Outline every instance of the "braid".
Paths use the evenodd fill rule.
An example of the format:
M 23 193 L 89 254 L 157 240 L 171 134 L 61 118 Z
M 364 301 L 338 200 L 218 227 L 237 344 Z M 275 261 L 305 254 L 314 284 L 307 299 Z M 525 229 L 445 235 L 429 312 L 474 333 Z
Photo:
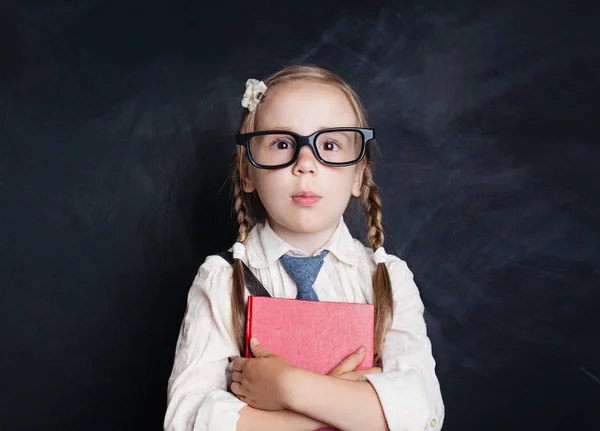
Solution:
M 364 171 L 363 178 L 362 192 L 361 199 L 365 208 L 366 218 L 367 216 L 368 236 L 369 242 L 374 252 L 378 248 L 383 246 L 384 240 L 384 234 L 382 226 L 382 217 L 381 200 L 377 190 L 377 186 L 374 182 L 371 167 L 367 166 Z
M 243 262 L 239 259 L 235 259 L 233 266 L 232 293 L 231 300 L 232 318 L 234 338 L 242 355 L 244 350 L 245 328 L 245 281 L 243 267 Z M 235 209 L 239 226 L 239 233 L 236 241 L 244 244 L 251 229 L 255 223 L 250 214 L 249 205 L 243 190 L 242 179 L 240 174 L 241 156 L 236 150 L 236 170 L 234 174 L 234 201 Z
M 383 346 L 386 334 L 393 315 L 393 295 L 389 273 L 385 263 L 381 263 L 377 265 L 372 277 L 375 317 L 375 338 L 374 342 L 375 358 L 378 363 L 382 360 L 382 356 Z M 367 221 L 369 242 L 373 251 L 383 246 L 384 240 L 384 234 L 382 226 L 382 218 L 381 199 L 377 190 L 377 186 L 374 182 L 371 167 L 366 165 L 363 175 L 363 181 L 361 197 L 365 210 Z

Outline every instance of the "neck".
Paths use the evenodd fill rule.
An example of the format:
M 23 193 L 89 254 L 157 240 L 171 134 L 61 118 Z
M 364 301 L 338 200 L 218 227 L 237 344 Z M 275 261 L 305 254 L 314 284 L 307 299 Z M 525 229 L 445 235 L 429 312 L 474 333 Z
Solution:
M 268 217 L 269 225 L 275 233 L 289 245 L 304 252 L 309 256 L 311 256 L 318 250 L 326 244 L 333 234 L 339 224 L 336 224 L 323 230 L 314 232 L 299 232 L 291 230 L 280 224 Z

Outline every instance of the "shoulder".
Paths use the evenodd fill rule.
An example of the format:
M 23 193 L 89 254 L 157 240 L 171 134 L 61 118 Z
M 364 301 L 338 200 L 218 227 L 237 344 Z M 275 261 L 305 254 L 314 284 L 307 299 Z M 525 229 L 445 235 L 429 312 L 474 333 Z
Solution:
M 220 256 L 215 254 L 207 256 L 204 261 L 199 267 L 192 284 L 190 291 L 190 295 L 196 295 L 211 296 L 224 294 L 229 295 L 230 288 L 233 271 L 232 265 Z
M 396 255 L 388 253 L 386 249 L 386 264 L 391 277 L 393 273 L 395 279 L 403 279 L 408 276 L 412 277 L 412 273 L 410 270 L 406 261 Z M 375 263 L 374 252 L 370 247 L 363 246 L 364 254 L 370 268 L 374 271 L 377 264 Z
M 405 294 L 407 290 L 414 292 L 417 288 L 414 282 L 414 276 L 406 261 L 396 255 L 387 253 L 386 249 L 386 264 L 390 278 L 391 284 L 395 295 L 399 295 L 401 290 Z M 374 256 L 374 251 L 369 247 L 363 247 L 366 258 L 372 273 L 376 268 Z

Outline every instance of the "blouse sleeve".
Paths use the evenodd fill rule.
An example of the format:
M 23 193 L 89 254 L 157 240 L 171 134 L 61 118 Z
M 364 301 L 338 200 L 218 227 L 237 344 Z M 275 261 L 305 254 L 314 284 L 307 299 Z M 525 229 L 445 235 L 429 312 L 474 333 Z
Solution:
M 431 343 L 427 335 L 425 322 L 423 317 L 424 307 L 417 287 L 414 282 L 412 273 L 404 261 L 394 256 L 388 255 L 387 261 L 394 297 L 393 323 L 385 338 L 382 355 L 383 373 L 365 376 L 376 390 L 390 431 L 433 431 L 440 430 L 443 423 L 445 411 L 439 384 L 435 371 L 435 361 L 433 357 Z
M 229 363 L 231 358 L 239 355 L 233 339 L 231 324 L 230 290 L 232 270 L 230 265 L 218 257 L 210 257 L 199 269 L 188 294 L 187 307 L 177 341 L 173 368 L 168 384 L 168 400 L 163 429 L 167 431 L 235 431 L 240 409 L 246 405 L 227 390 L 230 373 Z

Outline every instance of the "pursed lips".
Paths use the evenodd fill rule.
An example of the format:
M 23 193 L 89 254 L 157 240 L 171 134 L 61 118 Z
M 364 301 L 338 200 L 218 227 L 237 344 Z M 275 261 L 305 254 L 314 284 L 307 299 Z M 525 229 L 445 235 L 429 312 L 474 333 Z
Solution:
M 297 204 L 304 206 L 311 206 L 317 203 L 322 197 L 310 191 L 303 191 L 292 196 L 293 201 Z

